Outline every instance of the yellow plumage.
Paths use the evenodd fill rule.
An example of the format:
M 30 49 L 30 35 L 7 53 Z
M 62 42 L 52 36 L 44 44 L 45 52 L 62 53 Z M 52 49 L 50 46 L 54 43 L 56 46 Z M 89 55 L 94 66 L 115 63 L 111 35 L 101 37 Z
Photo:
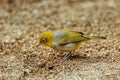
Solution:
M 92 39 L 105 39 L 105 37 L 99 36 L 89 36 L 85 35 L 81 32 L 73 31 L 65 29 L 61 30 L 53 31 L 48 31 L 41 33 L 41 35 L 39 37 L 39 43 L 42 45 L 48 46 L 58 50 L 65 51 L 69 51 L 69 52 L 73 51 L 78 48 L 81 43 Z
M 47 32 L 44 32 L 40 35 L 39 40 L 40 45 L 49 46 L 49 48 L 52 44 L 53 39 L 54 35 L 53 37 L 53 32 L 49 31 L 45 31 Z

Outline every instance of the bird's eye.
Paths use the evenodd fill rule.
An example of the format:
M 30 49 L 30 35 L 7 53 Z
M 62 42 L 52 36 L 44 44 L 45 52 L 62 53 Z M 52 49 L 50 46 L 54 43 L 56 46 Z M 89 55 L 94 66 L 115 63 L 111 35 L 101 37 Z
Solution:
M 44 38 L 40 41 L 43 42 L 44 42 L 44 43 L 48 41 L 46 40 L 48 39 Z

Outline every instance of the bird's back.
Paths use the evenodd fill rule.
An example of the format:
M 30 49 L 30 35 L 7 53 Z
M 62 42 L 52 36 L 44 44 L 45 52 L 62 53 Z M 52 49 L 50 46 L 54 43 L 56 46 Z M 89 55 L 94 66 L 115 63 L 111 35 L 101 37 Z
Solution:
M 54 31 L 54 41 L 61 40 L 59 39 L 64 37 L 67 36 L 67 32 L 64 28 L 63 30 L 60 30 Z

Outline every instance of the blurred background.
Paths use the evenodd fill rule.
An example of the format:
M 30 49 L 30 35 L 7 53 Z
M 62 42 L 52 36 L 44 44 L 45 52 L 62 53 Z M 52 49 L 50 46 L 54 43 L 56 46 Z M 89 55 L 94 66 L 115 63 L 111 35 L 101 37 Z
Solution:
M 94 80 L 92 79 L 99 80 L 119 80 L 120 78 L 120 41 L 120 0 L 0 0 L 0 80 L 28 80 L 26 79 L 34 80 L 50 80 L 48 79 L 55 80 Z M 62 29 L 67 28 L 72 30 L 79 31 L 83 32 L 84 34 L 93 35 L 103 36 L 107 37 L 107 40 L 93 41 L 87 43 L 82 45 L 77 51 L 78 54 L 84 54 L 88 56 L 88 58 L 83 59 L 73 59 L 64 61 L 60 58 L 54 56 L 60 53 L 53 50 L 53 49 L 45 47 L 36 47 L 38 37 L 40 33 L 49 30 L 53 31 L 58 29 Z M 49 55 L 52 53 L 53 55 Z
M 93 34 L 107 36 L 111 35 L 115 36 L 119 35 L 119 29 L 120 29 L 119 25 L 120 21 L 120 17 L 119 0 L 99 0 L 101 1 L 95 0 L 0 0 L 0 29 L 2 34 L 0 34 L 0 40 L 9 40 L 13 39 L 22 35 L 25 35 L 30 33 L 39 34 L 42 30 L 42 32 L 48 30 L 53 30 L 65 28 L 69 28 L 73 30 L 76 30 L 81 31 L 87 34 Z M 7 35 L 9 34 L 10 36 Z

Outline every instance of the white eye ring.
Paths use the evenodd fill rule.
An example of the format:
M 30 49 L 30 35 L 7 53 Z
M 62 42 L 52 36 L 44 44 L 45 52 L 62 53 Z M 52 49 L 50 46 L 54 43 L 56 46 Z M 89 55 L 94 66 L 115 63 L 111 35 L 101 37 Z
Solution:
M 48 39 L 44 38 L 40 41 L 43 42 L 44 42 L 44 43 L 48 41 L 46 40 Z

